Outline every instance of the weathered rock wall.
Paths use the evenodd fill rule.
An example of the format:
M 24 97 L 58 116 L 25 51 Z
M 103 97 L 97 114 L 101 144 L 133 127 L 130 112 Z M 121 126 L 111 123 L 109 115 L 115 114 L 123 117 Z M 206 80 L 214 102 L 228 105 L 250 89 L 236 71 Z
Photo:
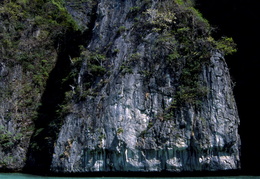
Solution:
M 199 82 L 203 83 L 207 90 L 206 96 L 202 98 L 199 105 L 187 103 L 177 107 L 172 115 L 169 109 L 176 100 L 178 87 L 181 83 L 182 72 L 187 62 L 184 58 L 179 58 L 178 62 L 171 66 L 167 62 L 168 49 L 164 42 L 156 41 L 161 37 L 159 32 L 138 28 L 129 13 L 134 7 L 139 6 L 145 9 L 145 4 L 138 1 L 113 1 L 100 0 L 97 9 L 97 18 L 93 32 L 93 36 L 87 48 L 91 51 L 105 52 L 107 61 L 103 63 L 110 72 L 102 77 L 96 78 L 95 82 L 90 89 L 98 94 L 88 96 L 79 102 L 73 103 L 71 113 L 66 116 L 54 149 L 51 170 L 57 172 L 120 171 L 168 171 L 221 170 L 236 169 L 240 168 L 239 153 L 240 141 L 238 133 L 239 120 L 232 90 L 228 69 L 220 52 L 213 51 L 199 74 Z M 78 76 L 77 84 L 82 90 L 84 85 L 84 78 L 88 77 L 88 67 L 85 60 Z M 153 1 L 149 7 L 154 8 L 158 7 L 158 2 Z M 136 32 L 141 31 L 142 37 Z
M 25 165 L 27 158 L 27 153 L 29 146 L 31 137 L 34 131 L 34 123 L 38 113 L 38 109 L 48 76 L 56 61 L 57 56 L 57 52 L 53 46 L 53 40 L 49 29 L 43 24 L 36 23 L 35 16 L 31 16 L 30 12 L 25 5 L 26 2 L 13 2 L 1 1 L 0 16 L 0 74 L 0 170 L 21 171 Z M 37 16 L 39 21 L 40 17 L 41 16 Z M 32 6 L 33 2 L 29 5 Z
M 27 123 L 30 121 L 22 121 L 22 118 L 19 116 L 23 114 L 18 110 L 20 90 L 22 89 L 22 70 L 20 66 L 16 66 L 11 69 L 9 68 L 2 62 L 0 65 L 0 125 L 0 157 L 1 155 L 0 169 L 3 166 L 9 166 L 10 169 L 15 169 L 20 168 L 25 163 L 26 149 L 29 144 L 25 141 L 28 140 L 28 136 L 23 136 L 24 131 L 22 131 L 21 126 L 23 122 Z
M 192 1 L 119 0 L 79 1 L 64 1 L 50 1 L 35 3 L 35 7 L 42 5 L 44 10 L 34 18 L 34 11 L 20 14 L 20 10 L 26 7 L 23 3 L 2 2 L 5 8 L 0 9 L 0 23 L 4 25 L 0 29 L 0 43 L 3 47 L 0 52 L 0 169 L 21 170 L 26 166 L 27 170 L 62 172 L 127 171 L 141 172 L 146 171 L 207 171 L 240 169 L 240 139 L 238 133 L 239 118 L 232 90 L 231 82 L 223 51 L 210 35 L 210 28 L 208 24 L 192 6 Z M 10 11 L 9 6 L 18 11 Z M 13 17 L 6 21 L 5 16 Z M 27 25 L 22 27 L 20 23 Z

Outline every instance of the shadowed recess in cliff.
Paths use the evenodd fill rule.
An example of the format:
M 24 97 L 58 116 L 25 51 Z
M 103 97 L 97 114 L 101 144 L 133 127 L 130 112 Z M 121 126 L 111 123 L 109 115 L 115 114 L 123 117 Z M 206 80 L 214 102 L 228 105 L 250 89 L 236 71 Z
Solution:
M 88 10 L 89 14 L 90 17 L 83 19 L 87 22 L 83 26 L 84 31 L 80 30 L 72 30 L 68 31 L 60 37 L 58 35 L 56 38 L 55 45 L 58 52 L 57 62 L 55 66 L 49 75 L 49 79 L 47 81 L 46 87 L 41 100 L 41 105 L 38 110 L 38 116 L 35 121 L 35 131 L 32 138 L 30 143 L 30 147 L 27 156 L 27 162 L 25 167 L 25 171 L 32 172 L 32 167 L 35 172 L 44 172 L 49 171 L 50 164 L 57 135 L 63 122 L 63 116 L 66 111 L 66 92 L 72 89 L 75 82 L 75 75 L 77 75 L 77 69 L 75 69 L 73 62 L 74 57 L 76 59 L 80 56 L 81 50 L 80 46 L 84 46 L 88 43 L 92 36 L 92 31 L 96 18 L 96 10 L 97 6 L 93 3 Z M 74 6 L 72 7 L 76 8 L 79 6 Z M 68 10 L 73 12 L 73 9 Z M 84 17 L 84 13 L 82 16 Z
M 60 37 L 56 44 L 58 52 L 58 56 L 57 61 L 55 66 L 49 75 L 46 86 L 45 90 L 42 96 L 41 105 L 38 110 L 38 116 L 35 120 L 35 131 L 31 140 L 28 155 L 27 165 L 26 165 L 25 169 L 31 171 L 31 167 L 32 168 L 36 169 L 35 172 L 40 171 L 48 171 L 50 164 L 52 156 L 54 144 L 63 121 L 62 116 L 64 106 L 63 106 L 67 91 L 71 90 L 72 86 L 74 82 L 70 75 L 71 75 L 73 68 L 71 59 L 80 56 L 80 50 L 79 46 L 86 44 L 88 40 L 91 35 L 90 31 L 86 31 L 83 33 L 79 31 L 76 32 L 72 31 L 66 33 L 64 37 Z

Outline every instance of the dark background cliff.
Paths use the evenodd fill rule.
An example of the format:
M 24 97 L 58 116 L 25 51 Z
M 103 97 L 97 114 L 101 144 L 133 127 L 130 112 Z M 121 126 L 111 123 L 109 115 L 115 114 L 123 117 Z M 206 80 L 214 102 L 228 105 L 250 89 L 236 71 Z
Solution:
M 255 174 L 260 172 L 260 167 L 259 163 L 260 159 L 259 150 L 260 146 L 259 139 L 259 103 L 260 97 L 259 72 L 260 66 L 259 55 L 259 40 L 260 40 L 258 23 L 260 22 L 260 14 L 258 2 L 254 0 L 197 0 L 197 6 L 204 16 L 214 26 L 218 27 L 215 35 L 218 36 L 220 35 L 231 36 L 237 44 L 238 52 L 231 56 L 225 57 L 228 64 L 233 82 L 235 82 L 234 94 L 236 99 L 241 122 L 240 128 L 240 132 L 242 143 L 242 152 L 241 156 L 242 164 L 242 171 L 248 173 Z

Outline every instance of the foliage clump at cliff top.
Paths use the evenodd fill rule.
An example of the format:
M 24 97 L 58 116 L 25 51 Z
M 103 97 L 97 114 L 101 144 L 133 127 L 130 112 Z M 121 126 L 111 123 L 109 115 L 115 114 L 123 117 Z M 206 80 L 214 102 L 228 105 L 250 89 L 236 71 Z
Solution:
M 176 69 L 176 65 L 182 68 L 181 71 L 181 75 L 176 95 L 174 96 L 176 100 L 175 105 L 181 106 L 191 104 L 198 106 L 200 105 L 201 101 L 208 93 L 208 89 L 204 86 L 202 81 L 199 78 L 203 66 L 209 63 L 210 57 L 217 51 L 224 56 L 236 52 L 236 44 L 234 43 L 232 38 L 227 37 L 223 37 L 220 39 L 214 39 L 212 33 L 214 30 L 209 23 L 198 10 L 194 8 L 194 1 L 190 0 L 165 0 L 157 3 L 156 6 L 152 6 L 146 5 L 146 7 L 131 7 L 132 18 L 136 21 L 135 27 L 137 32 L 141 32 L 144 37 L 150 33 L 157 34 L 157 41 L 151 46 L 155 46 L 154 51 L 154 58 L 161 58 L 162 54 L 166 55 L 165 63 L 174 69 Z

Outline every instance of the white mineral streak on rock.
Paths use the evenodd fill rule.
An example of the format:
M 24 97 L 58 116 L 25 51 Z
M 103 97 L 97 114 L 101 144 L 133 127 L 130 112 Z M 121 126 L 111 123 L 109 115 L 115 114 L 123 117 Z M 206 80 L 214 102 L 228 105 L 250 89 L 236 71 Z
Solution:
M 182 164 L 180 160 L 181 159 L 179 159 L 175 157 L 173 158 L 172 158 L 166 161 L 167 164 L 172 167 L 179 168 L 179 170 L 182 166 Z
M 93 167 L 93 171 L 102 171 L 102 169 L 104 162 L 103 160 L 98 160 L 96 161 L 95 162 L 95 163 Z

